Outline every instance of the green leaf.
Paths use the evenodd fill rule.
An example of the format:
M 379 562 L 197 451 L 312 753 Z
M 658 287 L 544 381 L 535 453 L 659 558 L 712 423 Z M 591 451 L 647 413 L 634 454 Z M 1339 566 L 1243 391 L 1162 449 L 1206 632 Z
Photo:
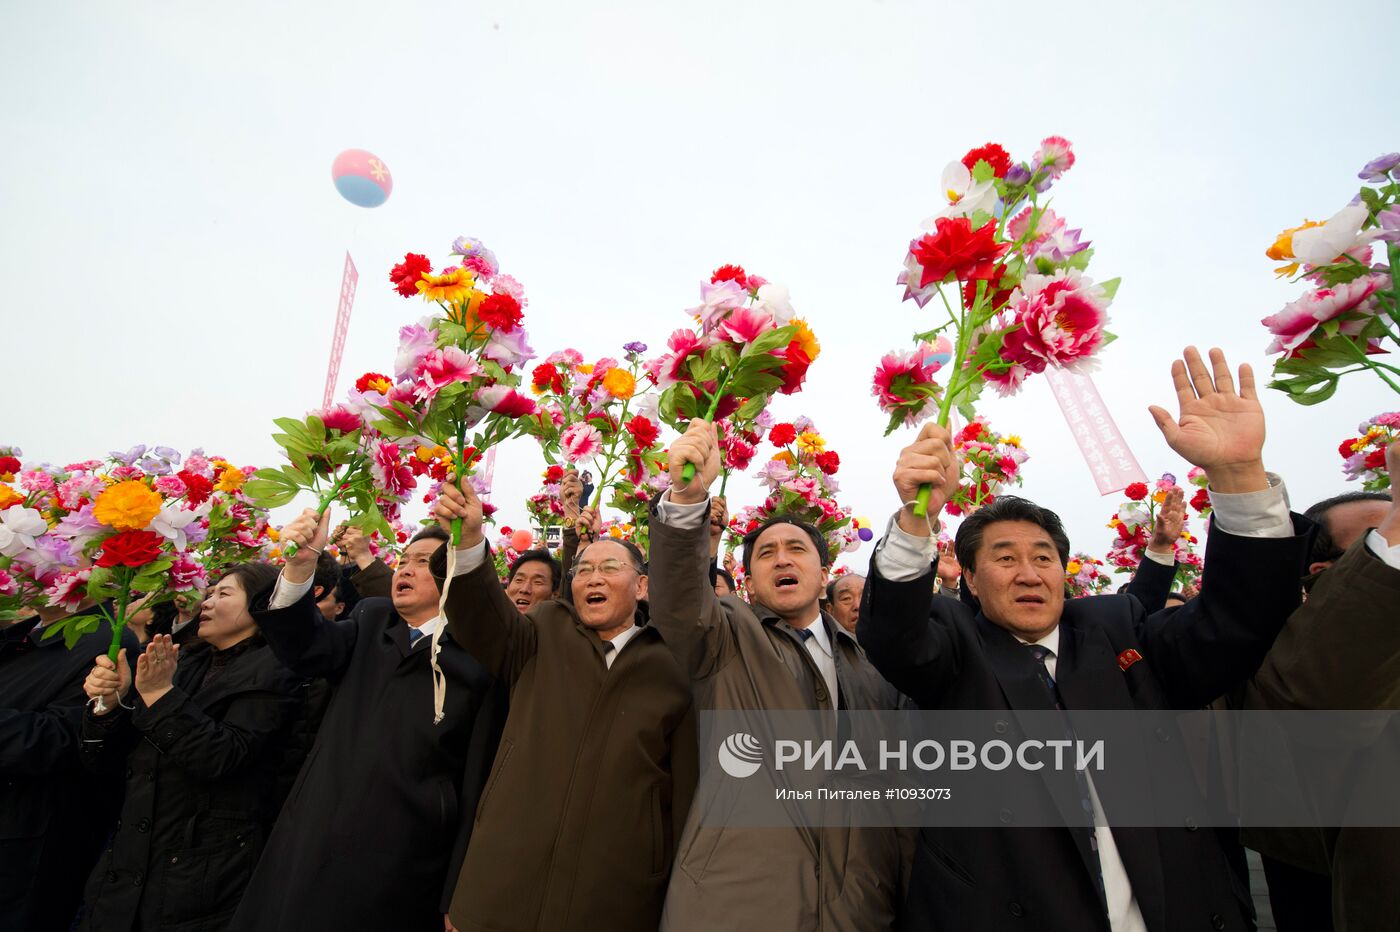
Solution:
M 973 406 L 969 401 L 958 404 L 957 409 L 959 413 L 965 421 L 971 422 L 976 416 L 976 412 Z
M 795 325 L 786 325 L 761 334 L 741 353 L 741 359 L 747 359 L 788 345 L 796 337 L 797 329 Z
M 1117 277 L 1098 284 L 1103 291 L 1109 301 L 1114 300 L 1121 282 L 1121 278 Z
M 984 159 L 979 159 L 975 164 L 971 172 L 972 179 L 974 183 L 982 183 L 992 181 L 995 177 L 994 169 L 988 161 Z M 976 222 L 973 227 L 977 227 Z
M 733 416 L 733 419 L 745 420 L 749 420 L 757 416 L 767 404 L 769 399 L 762 396 L 755 396 L 749 398 L 742 403 Z
M 287 488 L 261 476 L 261 469 L 259 475 L 250 480 L 245 484 L 244 491 L 256 504 L 263 508 L 270 509 L 280 507 L 289 503 L 294 499 L 300 490 Z

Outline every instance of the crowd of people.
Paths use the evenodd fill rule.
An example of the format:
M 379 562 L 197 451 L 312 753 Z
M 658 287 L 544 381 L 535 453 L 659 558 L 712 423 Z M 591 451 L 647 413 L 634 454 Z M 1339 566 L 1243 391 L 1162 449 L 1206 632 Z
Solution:
M 1207 476 L 1213 515 L 1199 592 L 1173 592 L 1172 547 L 1185 513 L 1180 491 L 1164 500 L 1146 557 L 1123 593 L 1066 599 L 1070 540 L 1050 507 L 1003 495 L 964 518 L 952 546 L 939 548 L 937 516 L 962 475 L 948 429 L 928 423 L 892 466 L 897 501 L 866 573 L 833 575 L 820 531 L 795 517 L 775 514 L 746 536 L 737 559 L 719 556 L 727 503 L 710 491 L 721 468 L 715 425 L 697 417 L 666 454 L 672 485 L 650 504 L 648 550 L 604 534 L 592 489 L 574 472 L 563 477 L 563 548 L 523 551 L 501 579 L 484 532 L 485 509 L 470 483 L 443 485 L 431 523 L 407 541 L 393 570 L 373 555 L 363 534 L 308 509 L 280 530 L 292 556 L 234 567 L 205 592 L 201 604 L 136 616 L 113 663 L 106 623 L 68 649 L 41 633 L 67 613 L 48 609 L 0 633 L 0 930 L 482 930 L 793 930 L 1187 930 L 1255 928 L 1243 846 L 1261 854 L 1279 930 L 1393 930 L 1400 918 L 1400 833 L 1384 827 L 1286 828 L 1145 827 L 1083 770 L 1034 792 L 1072 794 L 1086 815 L 1056 827 L 1018 827 L 1008 800 L 1001 825 L 980 827 L 736 826 L 727 822 L 696 734 L 701 711 L 1371 709 L 1400 706 L 1400 502 L 1383 492 L 1343 494 L 1292 514 L 1283 481 L 1263 465 L 1265 422 L 1250 370 L 1189 349 L 1171 370 L 1179 411 L 1153 410 L 1168 445 Z M 1155 788 L 1195 786 L 1201 775 L 1170 767 L 1149 774 Z M 927 518 L 915 513 L 920 487 L 933 489 Z M 1400 469 L 1400 442 L 1387 451 L 1390 470 Z

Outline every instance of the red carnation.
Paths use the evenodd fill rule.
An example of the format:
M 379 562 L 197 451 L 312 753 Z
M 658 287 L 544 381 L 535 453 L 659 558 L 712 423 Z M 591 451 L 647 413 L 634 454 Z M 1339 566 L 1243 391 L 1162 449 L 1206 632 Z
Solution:
M 209 479 L 199 474 L 183 470 L 177 473 L 177 477 L 184 483 L 186 500 L 190 505 L 197 506 L 208 500 L 213 490 L 213 484 Z
M 520 303 L 511 295 L 494 293 L 485 298 L 477 313 L 478 319 L 492 329 L 507 333 L 513 331 L 519 324 L 523 316 Z
M 1004 266 L 995 266 L 994 275 L 986 279 L 988 283 L 983 290 L 985 300 L 984 307 L 989 308 L 996 308 L 1004 306 L 1010 299 L 1013 289 L 1003 286 L 1006 277 Z M 979 279 L 968 279 L 963 286 L 963 296 L 964 306 L 968 308 L 973 307 L 976 301 L 977 288 Z
M 555 365 L 547 363 L 543 363 L 535 367 L 532 374 L 532 383 L 534 388 L 542 392 L 546 390 L 552 391 L 556 394 L 563 394 L 565 390 L 563 377 Z
M 1127 486 L 1124 493 L 1128 498 L 1134 501 L 1139 501 L 1144 499 L 1148 494 L 1148 488 L 1146 484 L 1142 482 L 1136 482 Z
M 963 157 L 962 162 L 969 171 L 973 170 L 980 159 L 988 162 L 997 178 L 1004 178 L 1011 165 L 1011 158 L 1004 148 L 994 143 L 989 143 L 971 150 Z
M 135 567 L 145 566 L 159 557 L 164 538 L 158 533 L 147 530 L 122 532 L 104 541 L 101 546 L 101 555 L 96 562 L 97 566 L 104 568 L 113 568 L 118 566 Z
M 833 475 L 838 471 L 840 464 L 840 459 L 838 453 L 834 451 L 824 451 L 817 454 L 815 458 L 816 464 L 821 471 L 827 475 Z
M 1386 468 L 1385 453 L 1385 449 L 1380 449 L 1369 452 L 1364 459 L 1364 468 L 1372 470 L 1382 470 Z
M 747 275 L 744 269 L 737 265 L 725 264 L 714 271 L 711 278 L 711 283 L 719 283 L 725 281 L 734 281 L 741 286 L 746 286 Z
M 20 460 L 12 456 L 7 455 L 5 456 L 0 456 L 0 474 L 10 474 L 17 473 L 21 468 L 21 464 Z
M 659 428 L 645 416 L 639 415 L 631 419 L 625 426 L 626 431 L 633 436 L 637 447 L 642 448 L 649 448 L 655 443 L 659 436 Z
M 1211 505 L 1207 489 L 1201 488 L 1196 491 L 1190 502 L 1191 507 L 1195 509 L 1199 514 Z
M 1352 438 L 1342 442 L 1338 449 L 1339 454 L 1345 459 L 1351 457 L 1355 451 L 1352 447 L 1359 442 L 1359 438 Z M 0 466 L 0 473 L 5 470 Z
M 926 234 L 911 244 L 911 254 L 922 267 L 921 288 L 946 280 L 951 276 L 960 281 L 975 279 L 992 279 L 995 274 L 994 262 L 1009 249 L 1009 244 L 999 244 L 995 241 L 996 221 L 992 219 L 974 231 L 968 217 L 941 217 L 936 219 L 936 233 Z
M 725 451 L 725 465 L 732 470 L 746 470 L 751 463 L 756 451 L 754 446 L 740 439 L 733 439 Z
M 416 285 L 424 273 L 431 273 L 432 267 L 426 256 L 420 254 L 408 253 L 402 262 L 394 266 L 389 274 L 389 278 L 400 295 L 407 298 L 416 296 L 418 292 Z
M 983 428 L 983 424 L 977 421 L 973 421 L 966 425 L 959 433 L 955 440 L 955 443 L 964 443 L 971 441 L 978 440 L 981 436 Z
M 787 446 L 795 441 L 797 435 L 794 425 L 790 423 L 780 423 L 773 426 L 769 433 L 769 439 L 776 446 Z
M 387 376 L 379 373 L 367 372 L 355 381 L 355 389 L 362 393 L 369 391 L 378 391 L 377 385 L 388 383 L 391 387 L 394 381 Z
M 565 472 L 563 467 L 558 465 L 552 465 L 548 467 L 546 474 L 546 482 L 551 483 L 561 482 Z

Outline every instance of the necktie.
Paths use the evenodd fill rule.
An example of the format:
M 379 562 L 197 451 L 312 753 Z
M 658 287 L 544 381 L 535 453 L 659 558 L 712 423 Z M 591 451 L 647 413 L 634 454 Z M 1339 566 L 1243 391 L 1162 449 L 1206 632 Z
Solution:
M 1087 778 L 1084 772 L 1076 768 L 1074 772 L 1084 816 L 1084 824 L 1070 827 L 1071 831 L 1087 836 L 1087 843 L 1097 889 L 1103 907 L 1107 910 L 1106 894 L 1099 855 L 1097 834 L 1094 824 L 1094 812 Z M 1049 692 L 1056 710 L 1064 713 L 1065 708 L 1054 678 L 1049 671 L 1046 661 L 1053 654 L 1046 646 L 1036 644 L 1026 646 L 1037 662 L 1037 671 L 1042 682 Z M 1065 725 L 1067 739 L 1074 741 L 1074 732 L 1066 716 Z
M 611 641 L 604 641 L 602 646 L 605 665 L 610 668 L 616 647 Z
M 410 627 L 409 632 L 409 643 L 411 648 L 420 638 L 425 636 L 421 630 L 415 627 Z
M 805 643 L 814 636 L 813 632 L 807 628 L 797 629 L 795 630 L 801 640 Z

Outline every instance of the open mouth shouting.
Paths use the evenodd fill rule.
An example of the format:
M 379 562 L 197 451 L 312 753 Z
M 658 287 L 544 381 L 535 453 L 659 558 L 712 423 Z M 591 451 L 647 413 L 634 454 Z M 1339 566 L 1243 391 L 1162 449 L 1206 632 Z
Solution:
M 777 575 L 774 580 L 774 587 L 779 591 L 795 589 L 800 583 L 797 573 L 785 572 Z

